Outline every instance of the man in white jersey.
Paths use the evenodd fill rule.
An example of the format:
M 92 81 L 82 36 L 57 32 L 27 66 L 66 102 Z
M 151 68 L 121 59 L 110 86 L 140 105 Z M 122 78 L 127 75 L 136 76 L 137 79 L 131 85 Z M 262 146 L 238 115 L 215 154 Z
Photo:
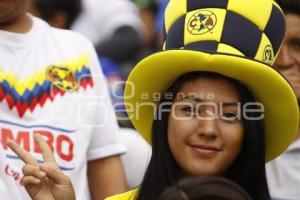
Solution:
M 33 154 L 38 161 L 42 162 L 41 152 L 33 138 L 34 133 L 42 135 L 51 147 L 60 167 L 71 179 L 78 199 L 82 200 L 97 199 L 102 199 L 106 196 L 126 190 L 126 183 L 122 166 L 119 155 L 125 152 L 125 147 L 118 142 L 118 128 L 107 90 L 107 86 L 93 47 L 91 43 L 79 34 L 69 31 L 52 28 L 46 22 L 25 13 L 28 0 L 0 0 L 0 151 L 0 176 L 0 191 L 1 199 L 13 200 L 18 199 L 25 200 L 29 198 L 22 185 L 22 169 L 23 163 L 7 146 L 7 139 L 13 139 L 25 149 Z

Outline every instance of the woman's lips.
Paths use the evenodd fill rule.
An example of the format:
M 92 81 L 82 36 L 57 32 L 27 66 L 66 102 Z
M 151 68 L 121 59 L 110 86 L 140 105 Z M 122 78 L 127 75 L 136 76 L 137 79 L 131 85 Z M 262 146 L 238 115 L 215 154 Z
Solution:
M 200 145 L 190 144 L 190 146 L 195 153 L 200 156 L 207 157 L 211 157 L 216 156 L 221 150 L 222 152 L 222 149 L 218 147 L 212 146 Z

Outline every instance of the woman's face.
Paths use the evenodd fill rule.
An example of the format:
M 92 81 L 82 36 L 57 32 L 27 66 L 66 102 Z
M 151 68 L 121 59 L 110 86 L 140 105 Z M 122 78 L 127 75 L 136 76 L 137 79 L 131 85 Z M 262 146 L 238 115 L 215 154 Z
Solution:
M 173 103 L 171 112 L 169 116 L 168 131 L 168 141 L 172 154 L 179 166 L 187 176 L 216 175 L 222 175 L 237 157 L 240 151 L 243 138 L 243 125 L 240 116 L 240 98 L 238 92 L 232 83 L 225 79 L 221 78 L 202 77 L 194 81 L 187 82 L 183 85 Z

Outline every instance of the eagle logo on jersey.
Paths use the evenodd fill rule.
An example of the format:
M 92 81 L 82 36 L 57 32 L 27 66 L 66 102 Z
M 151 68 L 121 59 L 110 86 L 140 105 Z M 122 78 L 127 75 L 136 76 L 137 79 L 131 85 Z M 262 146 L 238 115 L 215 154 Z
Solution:
M 52 65 L 51 67 L 50 65 L 46 71 L 46 76 L 48 80 L 50 80 L 53 84 L 55 86 L 64 91 L 69 92 L 73 92 L 78 89 L 78 86 L 75 77 L 73 73 L 69 68 Z
M 21 119 L 27 111 L 34 112 L 37 107 L 43 108 L 47 101 L 54 102 L 57 96 L 63 96 L 67 93 L 78 91 L 81 89 L 85 90 L 94 87 L 93 77 L 91 76 L 90 63 L 88 57 L 83 55 L 78 58 L 70 60 L 64 60 L 59 63 L 65 63 L 63 64 L 43 66 L 40 70 L 37 70 L 31 74 L 29 74 L 22 78 L 19 78 L 15 73 L 7 73 L 0 68 L 0 103 L 6 103 L 10 111 L 16 109 Z

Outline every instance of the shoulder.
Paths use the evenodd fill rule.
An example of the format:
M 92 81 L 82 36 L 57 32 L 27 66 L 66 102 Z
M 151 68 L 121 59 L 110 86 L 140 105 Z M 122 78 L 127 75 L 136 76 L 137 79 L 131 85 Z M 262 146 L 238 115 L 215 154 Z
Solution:
M 137 194 L 138 190 L 138 188 L 131 190 L 127 192 L 119 194 L 106 198 L 105 200 L 134 200 Z

